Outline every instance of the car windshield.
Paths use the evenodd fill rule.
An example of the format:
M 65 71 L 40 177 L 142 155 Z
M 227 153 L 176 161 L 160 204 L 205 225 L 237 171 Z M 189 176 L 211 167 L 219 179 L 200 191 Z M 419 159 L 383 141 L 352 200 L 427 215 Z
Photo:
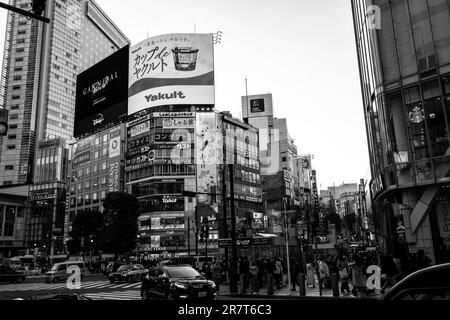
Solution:
M 169 276 L 169 277 L 176 278 L 186 278 L 201 277 L 201 275 L 194 269 L 190 267 L 169 267 L 171 268 L 167 268 L 167 272 Z
M 53 268 L 52 266 L 51 271 L 57 271 L 58 270 L 58 266 L 60 265 L 53 265 Z
M 119 267 L 117 271 L 126 271 L 133 270 L 133 266 L 131 265 L 123 265 Z

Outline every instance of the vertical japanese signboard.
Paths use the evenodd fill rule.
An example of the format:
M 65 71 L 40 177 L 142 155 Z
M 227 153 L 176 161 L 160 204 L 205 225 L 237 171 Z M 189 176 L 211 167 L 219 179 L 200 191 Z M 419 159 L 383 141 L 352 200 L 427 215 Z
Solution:
M 109 136 L 109 155 L 110 163 L 108 177 L 108 191 L 113 192 L 120 191 L 120 152 L 122 147 L 121 144 L 121 128 L 119 127 L 110 131 Z
M 218 134 L 219 130 L 217 123 L 216 114 L 213 112 L 206 112 L 204 113 L 198 112 L 196 118 L 196 132 L 195 134 L 196 138 L 195 145 L 196 152 L 195 157 L 197 168 L 197 192 L 202 193 L 207 193 L 211 192 L 211 188 L 217 186 L 217 165 L 221 163 L 221 157 L 222 143 L 221 136 Z

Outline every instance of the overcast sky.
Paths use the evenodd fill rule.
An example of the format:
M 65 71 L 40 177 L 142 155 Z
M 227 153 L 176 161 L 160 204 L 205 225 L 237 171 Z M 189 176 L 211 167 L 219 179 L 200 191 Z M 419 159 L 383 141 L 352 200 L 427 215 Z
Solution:
M 162 1 L 132 0 L 123 1 L 97 0 L 97 2 L 127 36 L 133 45 L 149 37 L 167 33 L 191 33 L 195 30 L 199 33 L 223 32 L 222 43 L 215 46 L 216 109 L 223 111 L 230 110 L 237 118 L 241 116 L 240 96 L 245 95 L 245 77 L 248 77 L 248 94 L 273 93 L 275 117 L 287 118 L 289 133 L 294 138 L 300 154 L 314 154 L 313 166 L 317 170 L 318 184 L 323 188 L 344 182 L 359 182 L 359 178 L 366 178 L 369 171 L 369 163 L 351 11 L 350 1 L 346 0 L 193 0 L 189 1 L 169 0 Z M 4 34 L 6 26 L 6 11 L 0 8 L 0 52 L 3 53 Z

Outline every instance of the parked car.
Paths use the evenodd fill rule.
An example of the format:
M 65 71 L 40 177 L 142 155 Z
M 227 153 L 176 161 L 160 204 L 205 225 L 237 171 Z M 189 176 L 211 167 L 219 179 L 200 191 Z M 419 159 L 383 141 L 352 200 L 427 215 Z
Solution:
M 414 272 L 406 277 L 387 291 L 385 295 L 380 298 L 383 300 L 450 300 L 450 263 L 446 263 L 430 267 Z
M 111 283 L 122 281 L 130 282 L 130 283 L 134 281 L 141 281 L 145 276 L 148 272 L 148 269 L 145 269 L 142 265 L 138 264 L 128 264 L 124 265 L 121 265 L 117 270 L 117 271 L 109 273 L 108 277 Z
M 215 299 L 217 295 L 217 291 L 216 284 L 212 281 L 208 280 L 203 276 L 198 273 L 195 269 L 188 265 L 163 265 L 161 266 L 151 268 L 147 275 L 142 281 L 141 292 L 141 296 L 143 300 L 147 300 L 154 298 L 172 300 L 182 299 L 186 300 L 199 299 Z
M 26 279 L 26 275 L 19 271 L 17 271 L 7 266 L 0 266 L 0 282 L 5 282 L 18 283 L 22 282 Z

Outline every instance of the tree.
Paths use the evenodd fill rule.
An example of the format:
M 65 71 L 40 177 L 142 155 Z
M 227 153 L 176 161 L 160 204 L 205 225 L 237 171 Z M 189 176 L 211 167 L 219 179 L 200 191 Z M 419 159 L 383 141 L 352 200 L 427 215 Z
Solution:
M 334 212 L 330 212 L 325 215 L 324 220 L 327 224 L 328 226 L 328 222 L 335 225 L 336 228 L 336 232 L 339 233 L 341 232 L 341 220 L 340 215 Z
M 349 229 L 350 234 L 353 234 L 354 230 L 354 228 L 356 221 L 356 217 L 355 213 L 351 212 L 353 213 L 349 213 L 345 215 L 344 216 L 344 223 L 346 224 L 348 231 Z
M 104 221 L 102 213 L 98 211 L 93 211 L 89 210 L 87 211 L 81 212 L 76 215 L 72 223 L 72 229 L 70 235 L 72 238 L 71 242 L 67 244 L 69 248 L 69 244 L 71 248 L 69 250 L 70 253 L 75 253 L 81 251 L 86 252 L 86 248 L 95 249 L 98 237 L 103 226 Z
M 99 244 L 103 251 L 113 253 L 117 256 L 119 254 L 126 253 L 134 249 L 136 245 L 137 231 L 137 220 L 139 215 L 138 211 L 139 207 L 138 201 L 136 197 L 129 194 L 118 192 L 113 192 L 107 194 L 103 202 L 104 212 L 104 223 L 100 235 Z

